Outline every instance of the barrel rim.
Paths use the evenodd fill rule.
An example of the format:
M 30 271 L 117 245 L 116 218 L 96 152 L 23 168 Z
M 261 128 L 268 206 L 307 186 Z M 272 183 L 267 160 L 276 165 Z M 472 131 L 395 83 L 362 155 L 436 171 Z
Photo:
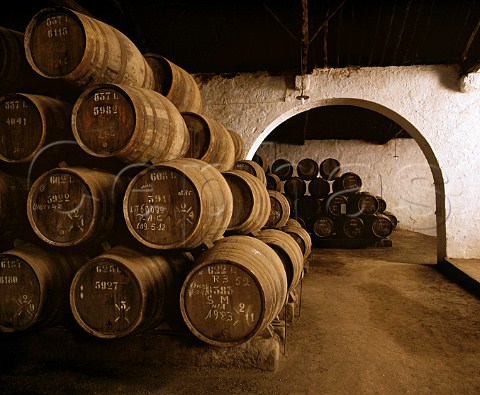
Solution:
M 44 8 L 39 11 L 32 17 L 25 30 L 24 37 L 25 54 L 28 62 L 33 69 L 39 74 L 44 77 L 52 79 L 69 79 L 69 77 L 85 60 L 87 56 L 87 46 L 88 46 L 84 23 L 83 24 L 82 17 L 84 15 L 67 7 L 57 6 Z M 64 13 L 70 16 L 77 21 L 82 30 L 83 40 L 85 44 L 82 57 L 78 63 L 69 72 L 64 75 L 52 76 L 41 70 L 35 63 L 31 49 L 31 36 L 36 25 L 42 18 L 51 13 Z
M 257 335 L 261 329 L 261 325 L 265 317 L 265 309 L 260 309 L 260 314 L 253 330 L 251 330 L 247 337 L 235 341 L 227 342 L 223 342 L 212 339 L 199 332 L 192 324 L 187 313 L 185 306 L 186 301 L 185 296 L 186 289 L 189 283 L 191 278 L 195 275 L 197 271 L 202 269 L 207 266 L 211 265 L 226 264 L 238 267 L 249 274 L 256 284 L 256 289 L 259 291 L 262 307 L 265 303 L 265 291 L 250 268 L 243 266 L 236 262 L 226 259 L 218 259 L 218 258 L 213 261 L 206 261 L 194 266 L 190 272 L 189 272 L 184 281 L 180 293 L 180 310 L 185 323 L 192 333 L 201 340 L 209 344 L 216 346 L 230 347 L 244 343 Z
M 230 176 L 237 179 L 241 181 L 243 185 L 249 185 L 249 182 L 256 182 L 251 179 L 249 181 L 250 176 L 257 180 L 259 179 L 249 173 L 242 170 L 236 169 L 233 169 L 222 172 L 222 174 L 227 181 L 227 178 L 225 176 Z M 227 231 L 236 231 L 242 228 L 245 223 L 245 219 L 244 221 L 237 224 L 233 226 L 228 225 Z M 252 201 L 252 209 L 255 205 L 255 196 L 253 188 L 245 188 L 245 190 L 248 194 Z M 247 216 L 246 220 L 248 220 L 251 216 L 251 214 Z M 243 173 L 247 174 L 249 176 L 245 176 Z
M 28 194 L 27 201 L 27 217 L 35 233 L 44 241 L 53 246 L 68 247 L 80 245 L 91 237 L 91 233 L 95 226 L 95 221 L 91 221 L 85 232 L 83 232 L 82 236 L 74 240 L 66 242 L 60 242 L 51 240 L 42 233 L 38 228 L 35 221 L 33 219 L 33 211 L 32 206 L 33 194 L 44 178 L 50 176 L 51 174 L 59 171 L 69 173 L 78 178 L 89 193 L 93 197 L 91 188 L 81 175 L 73 168 L 65 168 L 57 167 L 59 168 L 52 169 L 42 174 L 32 185 Z M 92 199 L 92 219 L 97 217 L 99 210 L 98 204 L 96 199 Z
M 112 339 L 124 337 L 133 333 L 141 324 L 144 314 L 145 305 L 142 303 L 141 308 L 133 324 L 129 325 L 129 329 L 118 333 L 110 334 L 106 334 L 98 331 L 88 326 L 82 318 L 75 304 L 75 296 L 74 294 L 76 286 L 81 276 L 86 270 L 100 262 L 107 262 L 120 265 L 128 272 L 130 278 L 133 279 L 137 290 L 140 290 L 139 295 L 142 295 L 141 288 L 142 290 L 141 284 L 128 266 L 119 260 L 116 260 L 109 256 L 100 255 L 85 263 L 75 274 L 71 282 L 69 293 L 69 302 L 72 313 L 75 320 L 86 332 L 96 337 L 104 339 Z

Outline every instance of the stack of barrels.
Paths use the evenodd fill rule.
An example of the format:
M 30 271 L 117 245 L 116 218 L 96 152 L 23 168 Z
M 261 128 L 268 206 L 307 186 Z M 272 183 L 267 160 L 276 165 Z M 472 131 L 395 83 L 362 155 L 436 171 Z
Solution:
M 283 194 L 287 198 L 291 208 L 291 217 L 301 224 L 311 235 L 315 246 L 328 246 L 328 240 L 343 240 L 345 247 L 354 246 L 356 241 L 362 241 L 361 245 L 375 243 L 379 240 L 388 238 L 396 226 L 398 221 L 394 214 L 386 210 L 386 201 L 381 197 L 362 190 L 362 181 L 360 176 L 353 172 L 342 172 L 340 162 L 333 158 L 328 158 L 319 163 L 309 158 L 304 158 L 297 163 L 295 176 L 293 164 L 286 159 L 278 159 L 274 161 L 271 167 L 272 174 L 267 174 L 270 188 L 278 193 L 283 190 Z
M 241 136 L 202 112 L 202 98 L 194 78 L 184 70 L 158 54 L 143 54 L 125 35 L 107 24 L 67 8 L 56 7 L 42 10 L 33 16 L 24 34 L 0 30 L 2 40 L 9 43 L 6 57 L 22 65 L 2 70 L 0 109 L 1 134 L 0 149 L 0 229 L 2 240 L 0 259 L 0 332 L 17 332 L 63 322 L 68 315 L 89 334 L 103 339 L 118 338 L 167 324 L 172 329 L 187 329 L 205 342 L 219 346 L 233 346 L 247 341 L 261 332 L 275 319 L 302 277 L 304 261 L 312 249 L 310 237 L 298 224 L 288 224 L 290 206 L 283 194 L 267 190 L 266 167 L 245 158 L 245 146 Z M 22 78 L 10 74 L 24 68 L 40 82 L 21 85 Z M 61 89 L 52 96 L 56 82 L 72 88 L 73 97 Z

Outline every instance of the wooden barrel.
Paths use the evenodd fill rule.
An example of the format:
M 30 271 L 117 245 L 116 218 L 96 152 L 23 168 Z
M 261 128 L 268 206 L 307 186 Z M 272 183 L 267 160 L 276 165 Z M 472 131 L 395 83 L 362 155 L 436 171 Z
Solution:
M 252 160 L 259 164 L 265 173 L 269 172 L 268 171 L 269 165 L 268 160 L 266 156 L 262 151 L 258 150 L 257 150 L 255 154 L 253 155 Z
M 0 141 L 0 159 L 6 162 L 15 163 L 22 163 L 31 162 L 44 146 L 54 141 L 63 140 L 72 140 L 71 126 L 71 117 L 72 105 L 67 102 L 58 100 L 47 96 L 17 93 L 3 95 L 0 99 L 0 122 L 3 126 Z
M 266 328 L 280 312 L 284 305 L 287 295 L 287 280 L 285 270 L 281 260 L 272 248 L 262 241 L 248 236 L 230 236 L 216 242 L 214 246 L 199 256 L 194 267 L 187 276 L 180 294 L 180 307 L 185 323 L 196 337 L 209 344 L 216 346 L 229 347 L 241 344 L 249 340 Z
M 128 37 L 116 29 L 98 20 L 66 8 L 55 7 L 42 9 L 30 20 L 25 32 L 25 49 L 27 59 L 33 69 L 42 76 L 49 78 L 60 78 L 72 81 L 77 85 L 85 88 L 89 85 L 101 83 L 116 83 L 153 89 L 155 83 L 152 70 L 141 53 Z
M 295 208 L 295 218 L 302 218 L 305 225 L 305 229 L 311 231 L 316 217 L 321 214 L 323 210 L 322 205 L 323 201 L 312 196 L 305 195 L 300 198 L 296 201 Z
M 242 234 L 246 234 L 257 231 L 264 227 L 268 220 L 271 209 L 270 197 L 268 191 L 258 178 L 242 170 L 233 170 L 222 173 L 230 188 L 233 198 L 233 212 L 227 231 Z
M 293 175 L 293 166 L 290 161 L 289 161 L 285 159 L 276 159 L 272 164 L 271 168 L 271 172 L 275 174 L 283 181 L 287 180 L 289 178 Z
M 310 236 L 308 232 L 304 228 L 300 228 L 296 226 L 284 226 L 280 229 L 291 236 L 299 246 L 302 252 L 304 260 L 308 258 L 311 252 L 312 248 L 312 241 Z
M 304 266 L 304 261 L 303 254 L 297 242 L 288 234 L 283 231 L 276 229 L 267 229 L 260 232 L 257 237 L 260 241 L 261 240 L 271 247 L 277 254 L 280 258 L 284 266 L 287 278 L 287 291 L 289 292 L 295 289 L 295 288 L 299 283 L 302 277 Z
M 341 238 L 356 239 L 365 238 L 365 225 L 362 219 L 358 217 L 340 216 L 335 219 L 336 230 L 337 236 Z
M 242 170 L 247 172 L 255 176 L 260 179 L 261 182 L 266 186 L 267 182 L 266 181 L 266 175 L 265 173 L 259 164 L 252 160 L 239 160 L 241 161 L 236 161 L 234 165 L 234 169 L 238 170 Z
M 296 168 L 298 177 L 299 177 L 304 180 L 308 181 L 309 180 L 313 180 L 317 178 L 319 171 L 319 167 L 318 163 L 314 160 L 310 158 L 305 158 L 299 161 Z
M 131 163 L 144 163 L 149 162 L 156 163 L 185 155 L 190 144 L 190 137 L 184 121 L 180 113 L 170 101 L 157 92 L 148 89 L 116 84 L 98 84 L 84 91 L 75 104 L 71 117 L 73 133 L 80 146 L 91 155 L 103 158 L 117 158 L 124 162 Z
M 361 216 L 364 222 L 365 228 L 365 233 L 366 237 L 379 238 L 377 239 L 387 238 L 393 231 L 394 227 L 392 222 L 389 217 L 380 213 L 376 213 L 374 214 Z
M 331 193 L 327 197 L 323 199 L 323 208 L 324 212 L 328 215 L 334 216 L 334 217 L 347 214 L 347 206 L 348 200 L 346 196 L 340 195 L 336 193 Z
M 287 221 L 290 216 L 290 206 L 289 202 L 286 197 L 277 191 L 268 190 L 270 197 L 271 209 L 267 223 L 265 224 L 265 228 L 280 228 L 285 225 Z
M 20 32 L 2 27 L 0 27 L 0 95 L 19 92 L 57 97 L 69 101 L 75 101 L 81 91 L 72 84 L 62 80 L 53 81 L 41 76 L 30 67 L 25 55 L 24 38 L 24 34 Z
M 287 221 L 285 226 L 294 226 L 303 227 L 301 223 L 297 219 L 291 218 L 290 217 Z
M 148 53 L 143 55 L 154 74 L 155 85 L 152 89 L 160 93 L 172 102 L 180 112 L 187 112 L 202 113 L 203 103 L 199 88 L 193 76 L 183 69 L 159 54 Z
M 0 332 L 10 333 L 23 331 L 44 326 L 49 326 L 60 323 L 68 313 L 68 294 L 71 281 L 76 271 L 86 259 L 65 254 L 60 254 L 51 252 L 32 244 L 25 244 L 0 254 Z
M 348 197 L 347 210 L 350 215 L 360 215 L 364 214 L 369 215 L 376 213 L 378 211 L 379 203 L 375 196 L 367 192 L 359 192 Z
M 205 162 L 191 158 L 180 158 L 158 164 L 144 170 L 134 177 L 128 185 L 123 204 L 124 217 L 128 228 L 134 237 L 146 246 L 156 249 L 176 249 L 180 248 L 191 249 L 198 247 L 208 241 L 215 241 L 222 237 L 230 222 L 233 210 L 233 198 L 228 184 L 222 175 L 217 169 Z
M 4 242 L 8 238 L 10 240 L 24 232 L 25 227 L 28 223 L 26 213 L 26 206 L 28 190 L 26 180 L 0 171 L 0 236 Z M 0 247 L 2 244 L 0 241 Z
M 282 183 L 280 179 L 276 174 L 272 173 L 268 173 L 264 176 L 266 176 L 266 180 L 267 184 L 266 185 L 267 189 L 272 190 L 278 191 L 280 192 L 282 188 Z
M 325 179 L 328 180 L 332 180 L 335 178 L 339 177 L 341 173 L 341 167 L 339 161 L 333 158 L 327 158 L 320 163 L 319 168 L 320 176 Z
M 392 223 L 395 230 L 398 224 L 398 220 L 397 218 L 392 212 L 388 211 L 384 211 L 382 214 L 388 217 Z
M 291 177 L 287 179 L 286 180 L 283 187 L 286 194 L 290 196 L 293 199 L 298 199 L 303 196 L 304 196 L 307 189 L 307 188 L 306 184 L 304 180 L 298 177 Z
M 185 157 L 199 159 L 210 164 L 222 172 L 233 168 L 235 161 L 235 148 L 232 137 L 227 129 L 219 122 L 213 119 L 196 113 L 188 112 L 181 113 L 187 127 L 190 137 L 190 146 Z
M 322 199 L 326 197 L 327 197 L 331 190 L 330 183 L 326 180 L 322 178 L 318 177 L 309 182 L 308 185 L 308 191 L 311 196 Z
M 330 217 L 326 216 L 322 216 L 316 218 L 313 225 L 313 232 L 318 238 L 324 239 L 331 238 L 335 233 L 335 226 L 334 222 Z
M 80 326 L 88 333 L 99 338 L 106 339 L 119 338 L 148 329 L 153 329 L 166 321 L 169 310 L 174 303 L 178 304 L 178 297 L 186 272 L 185 268 L 191 264 L 181 253 L 166 253 L 162 255 L 142 252 L 122 246 L 116 246 L 86 263 L 78 270 L 73 279 L 70 290 L 70 304 L 73 316 Z
M 27 202 L 27 211 L 28 219 L 33 229 L 39 238 L 52 246 L 65 247 L 96 243 L 100 243 L 110 232 L 116 224 L 114 220 L 125 189 L 123 181 L 115 175 L 102 171 L 78 167 L 58 168 L 48 171 L 38 178 L 32 186 L 29 192 Z
M 385 200 L 380 196 L 376 196 L 378 203 L 378 208 L 377 212 L 379 213 L 383 213 L 386 209 L 387 208 L 387 204 Z
M 352 172 L 346 172 L 339 177 L 334 180 L 332 184 L 332 190 L 339 193 L 346 194 L 352 194 L 356 193 L 360 191 L 362 185 L 362 181 L 359 175 Z
M 232 139 L 234 145 L 235 155 L 235 162 L 246 159 L 245 158 L 247 153 L 246 152 L 245 144 L 242 137 L 236 132 L 232 131 L 233 130 L 228 130 Z

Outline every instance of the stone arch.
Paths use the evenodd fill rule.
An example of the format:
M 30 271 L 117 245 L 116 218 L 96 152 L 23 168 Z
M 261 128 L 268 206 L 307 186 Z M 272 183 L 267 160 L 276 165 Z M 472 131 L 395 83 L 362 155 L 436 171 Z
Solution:
M 444 178 L 436 156 L 429 143 L 419 130 L 404 117 L 391 109 L 380 104 L 366 100 L 354 98 L 336 98 L 321 100 L 298 106 L 284 113 L 272 121 L 257 138 L 252 145 L 248 153 L 247 158 L 252 158 L 254 154 L 260 145 L 265 139 L 278 125 L 297 114 L 316 107 L 332 105 L 347 105 L 360 107 L 377 112 L 387 117 L 395 122 L 411 135 L 419 146 L 425 156 L 431 170 L 434 181 L 435 189 L 437 245 L 437 263 L 443 262 L 446 256 L 446 214 L 445 205 L 446 201 L 444 183 Z

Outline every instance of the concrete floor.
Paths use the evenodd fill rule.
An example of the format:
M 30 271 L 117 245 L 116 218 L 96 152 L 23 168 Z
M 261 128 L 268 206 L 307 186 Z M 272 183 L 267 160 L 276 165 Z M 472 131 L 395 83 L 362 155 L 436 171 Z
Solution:
M 344 250 L 314 249 L 310 261 L 310 269 L 302 283 L 301 317 L 287 329 L 286 355 L 282 354 L 277 372 L 267 372 L 229 367 L 202 367 L 137 363 L 101 362 L 89 359 L 74 361 L 28 359 L 20 364 L 0 359 L 0 394 L 211 394 L 239 393 L 284 394 L 480 394 L 480 300 L 438 271 L 436 265 L 435 238 L 399 230 L 392 235 L 393 247 Z

